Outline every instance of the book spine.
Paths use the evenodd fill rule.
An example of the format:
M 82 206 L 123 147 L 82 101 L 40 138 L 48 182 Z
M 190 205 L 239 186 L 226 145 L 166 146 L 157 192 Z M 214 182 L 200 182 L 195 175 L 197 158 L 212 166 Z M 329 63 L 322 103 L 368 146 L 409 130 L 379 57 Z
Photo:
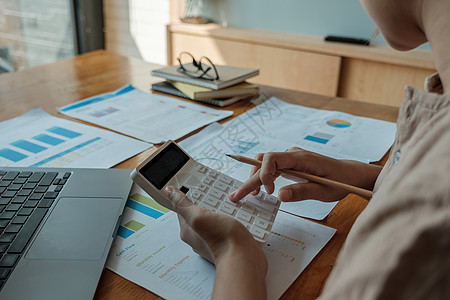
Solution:
M 206 100 L 193 100 L 196 101 L 203 103 L 209 104 L 220 107 L 224 107 L 228 105 L 222 101 L 214 99 L 210 99 Z
M 216 90 L 220 88 L 216 85 L 216 84 L 203 81 L 184 77 L 179 76 L 175 76 L 159 72 L 155 70 L 151 72 L 153 76 L 164 78 L 170 80 L 183 82 L 208 88 Z
M 152 90 L 155 91 L 164 93 L 179 97 L 183 98 L 190 99 L 189 97 L 180 91 L 176 90 L 176 88 L 165 87 L 160 85 L 152 85 Z
M 225 107 L 232 104 L 244 99 L 245 98 L 237 97 L 231 97 L 233 98 L 223 99 L 215 99 L 197 100 L 193 100 L 195 101 L 209 104 L 221 107 Z

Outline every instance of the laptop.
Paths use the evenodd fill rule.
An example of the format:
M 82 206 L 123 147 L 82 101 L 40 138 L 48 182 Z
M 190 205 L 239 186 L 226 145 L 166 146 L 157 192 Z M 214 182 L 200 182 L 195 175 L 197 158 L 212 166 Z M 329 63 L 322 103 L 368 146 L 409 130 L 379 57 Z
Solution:
M 121 216 L 131 188 L 130 170 L 122 169 L 75 169 L 53 168 L 12 168 L 0 167 L 0 299 L 89 299 L 93 297 L 119 224 Z

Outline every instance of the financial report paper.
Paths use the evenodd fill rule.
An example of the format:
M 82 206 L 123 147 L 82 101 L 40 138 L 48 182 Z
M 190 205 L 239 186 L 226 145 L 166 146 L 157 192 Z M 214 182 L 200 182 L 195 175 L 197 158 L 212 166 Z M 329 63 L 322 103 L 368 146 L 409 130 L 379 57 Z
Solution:
M 241 163 L 226 156 L 226 154 L 235 154 L 254 158 L 258 153 L 275 152 L 284 152 L 293 147 L 298 147 L 338 159 L 350 159 L 367 163 L 380 160 L 389 149 L 394 141 L 397 124 L 389 122 L 356 116 L 340 112 L 315 109 L 287 103 L 273 97 L 223 125 L 216 123 L 210 125 L 198 133 L 180 142 L 180 146 L 190 154 L 195 160 L 212 168 L 244 182 L 249 178 L 251 166 Z M 307 200 L 299 202 L 282 203 L 280 209 L 305 217 L 320 220 L 327 216 L 335 206 L 337 202 L 326 203 L 313 200 Z M 278 195 L 278 189 L 283 186 L 294 182 L 279 176 L 275 183 L 276 188 L 274 195 Z
M 109 168 L 149 148 L 152 144 L 142 142 L 110 131 L 52 116 L 39 108 L 35 108 L 17 117 L 0 123 L 0 129 L 2 136 L 0 143 L 0 165 L 12 167 L 67 167 L 90 168 Z
M 192 248 L 180 239 L 179 223 L 176 214 L 161 206 L 140 188 L 134 184 L 124 212 L 123 218 L 109 255 L 106 267 L 129 280 L 167 299 L 210 299 L 213 287 L 215 271 L 214 265 L 205 260 L 195 253 Z M 267 288 L 268 299 L 278 299 L 333 236 L 336 230 L 283 212 L 279 212 L 275 221 L 268 240 L 264 246 L 264 251 L 268 259 Z
M 175 140 L 205 125 L 215 122 L 232 115 L 232 111 L 215 109 L 165 96 L 144 92 L 129 85 L 116 91 L 99 95 L 65 106 L 59 109 L 62 114 L 85 121 L 149 142 L 157 144 L 171 139 Z

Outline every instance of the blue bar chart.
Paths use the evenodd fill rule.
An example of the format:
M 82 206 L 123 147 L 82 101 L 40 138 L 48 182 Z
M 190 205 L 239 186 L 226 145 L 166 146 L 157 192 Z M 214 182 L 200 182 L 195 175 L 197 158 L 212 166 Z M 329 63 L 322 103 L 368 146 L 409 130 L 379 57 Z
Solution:
M 13 150 L 6 148 L 2 148 L 4 149 L 0 149 L 0 157 L 2 157 L 13 162 L 17 162 L 22 160 L 28 157 L 28 156 Z
M 81 133 L 58 126 L 54 126 L 47 129 L 43 132 L 33 136 L 29 140 L 25 139 L 19 139 L 9 143 L 9 147 L 0 149 L 0 157 L 4 158 L 12 162 L 18 162 L 29 157 L 34 154 L 38 154 L 64 143 L 68 139 L 72 139 L 83 136 Z M 37 167 L 57 158 L 60 157 L 98 140 L 98 138 L 95 138 L 73 147 L 62 152 L 47 158 L 29 166 Z
M 137 193 L 132 193 L 127 202 L 122 225 L 120 225 L 118 230 L 117 235 L 125 239 L 129 237 L 142 228 L 149 224 L 153 221 L 161 217 L 170 210 L 164 207 L 159 204 L 153 199 L 139 192 L 135 192 Z
M 308 135 L 303 139 L 310 141 L 322 144 L 325 144 L 334 137 L 334 135 L 318 132 L 317 132 L 312 135 Z
M 0 165 L 6 167 L 38 167 L 59 168 L 63 167 L 84 168 L 108 168 L 146 149 L 152 145 L 110 131 L 52 116 L 38 107 L 37 107 L 17 117 L 1 122 L 0 127 L 1 136 L 0 143 Z
M 81 135 L 83 135 L 82 134 L 68 129 L 57 126 L 55 126 L 48 129 L 46 130 L 52 133 L 72 139 L 73 138 L 75 138 Z
M 47 148 L 31 142 L 24 140 L 21 139 L 12 143 L 11 144 L 11 145 L 29 152 L 34 153 L 38 153 L 43 151 L 47 149 Z
M 145 225 L 135 220 L 130 220 L 130 221 L 123 225 L 119 226 L 118 230 L 117 235 L 125 239 L 127 238 L 142 228 L 146 226 Z
M 38 135 L 33 137 L 33 139 L 52 146 L 56 146 L 64 142 L 64 140 L 51 136 L 47 134 L 40 134 Z

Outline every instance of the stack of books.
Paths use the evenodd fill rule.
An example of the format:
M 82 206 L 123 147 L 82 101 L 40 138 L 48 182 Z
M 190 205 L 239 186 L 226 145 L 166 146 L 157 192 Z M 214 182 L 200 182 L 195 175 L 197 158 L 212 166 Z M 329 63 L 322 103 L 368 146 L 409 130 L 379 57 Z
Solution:
M 232 104 L 241 100 L 255 96 L 259 94 L 259 86 L 248 83 L 245 80 L 259 74 L 259 70 L 255 69 L 216 65 L 217 71 L 219 75 L 219 79 L 215 80 L 210 80 L 199 78 L 194 78 L 179 71 L 179 66 L 175 65 L 157 69 L 152 71 L 152 75 L 166 79 L 165 81 L 152 84 L 152 90 L 176 96 L 222 107 Z

